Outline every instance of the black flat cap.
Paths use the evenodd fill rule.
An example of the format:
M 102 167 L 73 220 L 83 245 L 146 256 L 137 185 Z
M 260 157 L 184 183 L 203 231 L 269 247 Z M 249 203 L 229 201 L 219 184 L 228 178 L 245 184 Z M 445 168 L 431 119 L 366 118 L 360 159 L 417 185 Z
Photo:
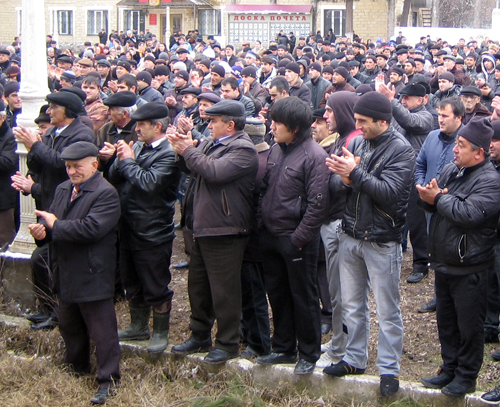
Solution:
M 60 157 L 64 160 L 75 161 L 83 159 L 89 157 L 97 157 L 98 153 L 98 149 L 96 145 L 92 143 L 84 141 L 79 141 L 70 145 L 63 150 Z
M 197 96 L 198 100 L 204 99 L 215 104 L 216 103 L 220 102 L 221 100 L 220 96 L 216 94 L 217 93 L 210 91 L 205 92 L 201 93 Z
M 319 108 L 321 109 L 317 109 L 313 110 L 313 116 L 312 114 L 313 119 L 324 119 L 323 116 L 326 110 L 325 108 Z
M 156 60 L 154 56 L 150 55 L 147 55 L 144 57 L 144 61 L 148 60 L 147 61 L 155 62 Z
M 236 117 L 241 116 L 245 116 L 245 107 L 241 102 L 233 100 L 222 100 L 209 108 L 205 110 L 205 114 L 211 116 L 232 116 Z
M 192 94 L 197 96 L 201 93 L 201 89 L 197 87 L 191 87 L 188 87 L 181 90 L 180 93 L 181 95 L 188 94 Z
M 151 85 L 152 77 L 152 76 L 149 72 L 145 71 L 141 71 L 143 72 L 139 72 L 136 76 L 136 78 L 138 81 L 142 81 L 148 84 L 149 85 Z
M 418 83 L 413 83 L 406 85 L 400 92 L 401 95 L 414 96 L 422 97 L 426 95 L 426 90 L 424 86 Z
M 128 91 L 122 91 L 111 95 L 103 100 L 103 104 L 110 107 L 114 106 L 119 107 L 130 107 L 136 104 L 136 97 L 135 93 Z
M 409 53 L 408 52 L 408 49 L 406 48 L 402 48 L 396 51 L 396 55 L 400 55 Z
M 49 107 L 49 105 L 45 104 L 46 105 L 42 105 L 40 109 L 39 116 L 33 121 L 37 124 L 44 122 L 45 123 L 50 123 L 50 117 L 46 112 Z
M 177 54 L 185 53 L 189 53 L 189 51 L 187 49 L 183 48 L 178 48 L 176 51 Z
M 82 106 L 82 99 L 75 94 L 70 91 L 63 92 L 53 93 L 47 95 L 46 99 L 49 103 L 53 103 L 60 106 L 67 107 L 75 113 L 81 112 Z
M 389 72 L 389 73 L 393 72 L 398 74 L 399 76 L 403 76 L 404 74 L 404 70 L 396 66 L 392 66 Z
M 5 55 L 10 56 L 10 52 L 6 49 L 4 48 L 0 48 L 0 54 L 4 54 Z
M 389 57 L 384 54 L 376 54 L 375 57 L 381 57 L 385 59 L 386 60 L 388 60 Z
M 131 72 L 131 66 L 129 62 L 123 60 L 119 60 L 116 65 L 124 68 L 129 72 Z
M 86 95 L 86 94 L 80 87 L 76 86 L 70 86 L 72 87 L 61 88 L 59 92 L 67 92 L 72 93 L 76 95 L 80 98 L 82 102 L 85 102 L 87 96 Z
M 441 50 L 439 51 L 434 55 L 437 56 L 446 55 L 448 54 L 445 50 Z
M 169 110 L 167 106 L 163 103 L 159 102 L 150 102 L 138 108 L 130 117 L 132 120 L 141 121 L 145 121 L 158 119 L 162 119 L 168 116 Z
M 461 91 L 460 95 L 474 95 L 480 97 L 482 96 L 481 92 L 479 88 L 475 86 L 465 86 Z
M 97 63 L 98 67 L 99 65 L 102 66 L 111 67 L 111 65 L 109 61 L 105 59 L 99 59 Z
M 446 55 L 442 58 L 445 60 L 451 60 L 455 62 L 456 62 L 456 58 L 452 55 Z

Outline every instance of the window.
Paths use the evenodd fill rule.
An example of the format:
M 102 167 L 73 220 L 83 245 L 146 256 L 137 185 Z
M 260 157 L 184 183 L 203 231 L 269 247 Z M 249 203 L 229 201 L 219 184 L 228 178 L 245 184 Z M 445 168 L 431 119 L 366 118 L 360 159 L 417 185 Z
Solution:
M 108 20 L 108 12 L 104 10 L 87 10 L 87 35 L 98 35 L 103 27 L 108 32 L 107 26 Z
M 210 9 L 200 9 L 199 12 L 199 30 L 201 35 L 220 35 L 220 31 L 221 27 L 220 22 L 220 10 Z
M 324 10 L 324 33 L 327 33 L 329 30 L 331 28 L 336 36 L 341 36 L 345 35 L 345 10 L 333 9 L 328 10 Z
M 58 9 L 57 14 L 58 34 L 63 35 L 72 35 L 73 33 L 73 11 L 69 10 L 59 10 Z
M 143 12 L 138 10 L 124 10 L 124 31 L 131 30 L 138 30 L 136 32 L 145 31 L 145 17 Z

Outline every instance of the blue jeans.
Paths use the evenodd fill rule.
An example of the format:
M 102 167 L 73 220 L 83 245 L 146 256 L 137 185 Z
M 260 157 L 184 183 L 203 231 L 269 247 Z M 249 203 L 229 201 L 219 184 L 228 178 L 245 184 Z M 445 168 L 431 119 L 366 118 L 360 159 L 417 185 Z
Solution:
M 387 374 L 398 376 L 400 368 L 399 362 L 402 353 L 403 337 L 403 325 L 401 315 L 399 286 L 402 255 L 401 244 L 396 242 L 380 243 L 357 240 L 344 233 L 340 233 L 340 273 L 342 302 L 344 310 L 344 321 L 348 330 L 348 337 L 344 361 L 357 368 L 365 369 L 368 357 L 368 344 L 370 325 L 368 295 L 371 284 L 376 303 L 379 326 L 377 365 L 380 375 Z

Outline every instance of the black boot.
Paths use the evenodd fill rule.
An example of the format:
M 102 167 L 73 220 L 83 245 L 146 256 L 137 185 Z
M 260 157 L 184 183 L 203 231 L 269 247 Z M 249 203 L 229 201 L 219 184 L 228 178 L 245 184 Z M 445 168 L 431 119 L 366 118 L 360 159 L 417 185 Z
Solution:
M 149 321 L 150 311 L 150 306 L 144 305 L 140 306 L 136 306 L 130 305 L 131 322 L 129 326 L 123 330 L 118 332 L 118 337 L 120 341 L 124 341 L 147 340 L 150 338 Z
M 168 301 L 160 307 L 155 307 L 153 315 L 153 334 L 151 340 L 148 345 L 147 350 L 151 353 L 161 353 L 167 348 L 169 340 L 169 326 L 171 305 L 171 301 Z

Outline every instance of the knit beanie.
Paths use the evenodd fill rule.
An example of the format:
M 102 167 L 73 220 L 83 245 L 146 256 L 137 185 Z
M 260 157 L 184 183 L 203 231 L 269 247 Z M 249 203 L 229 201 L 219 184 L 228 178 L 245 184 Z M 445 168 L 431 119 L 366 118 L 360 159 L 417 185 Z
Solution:
M 453 83 L 455 83 L 455 79 L 454 75 L 450 72 L 446 71 L 448 72 L 443 72 L 443 73 L 439 75 L 438 79 L 444 79 L 449 81 Z
M 494 132 L 490 121 L 483 118 L 473 118 L 469 123 L 461 128 L 458 132 L 458 136 L 462 137 L 481 148 L 483 148 L 485 152 L 488 152 L 490 145 Z
M 296 74 L 300 74 L 300 72 L 299 65 L 296 63 L 290 63 L 284 68 L 287 70 L 289 70 L 296 73 Z
M 347 69 L 345 67 L 341 66 L 339 66 L 339 67 L 335 69 L 336 74 L 337 73 L 346 79 L 349 77 L 349 73 Z
M 354 113 L 373 118 L 375 120 L 384 120 L 391 123 L 392 115 L 392 107 L 391 103 L 388 98 L 380 93 L 376 92 L 368 92 L 361 96 L 354 106 Z

